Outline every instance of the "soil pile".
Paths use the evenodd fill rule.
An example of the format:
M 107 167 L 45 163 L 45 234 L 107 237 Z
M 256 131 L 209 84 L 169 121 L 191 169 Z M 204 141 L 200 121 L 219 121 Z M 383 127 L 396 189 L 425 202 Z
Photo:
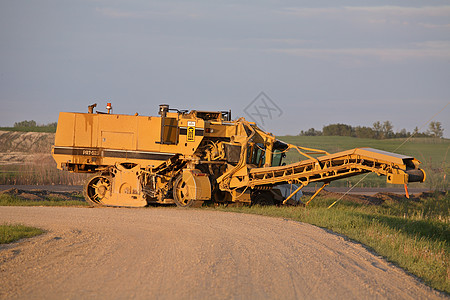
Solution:
M 54 142 L 55 135 L 54 133 L 22 132 L 0 131 L 0 165 L 22 164 L 24 163 L 29 164 L 40 160 L 44 157 L 46 158 L 51 157 L 51 148 Z
M 418 202 L 422 199 L 436 196 L 435 192 L 423 192 L 419 194 L 410 195 L 408 200 L 405 195 L 394 193 L 384 192 L 380 192 L 373 195 L 365 195 L 349 194 L 345 195 L 342 199 L 348 201 L 360 204 L 371 205 L 380 205 L 384 203 L 397 203 L 407 201 L 405 200 Z M 340 199 L 343 194 L 339 193 L 330 192 L 326 190 L 322 190 L 319 195 L 322 197 L 327 198 Z M 314 194 L 311 192 L 304 192 L 304 196 L 310 197 Z
M 83 198 L 82 193 L 78 192 L 55 192 L 44 190 L 22 190 L 13 188 L 0 192 L 0 195 L 5 194 L 13 196 L 17 198 L 25 200 L 38 201 L 48 201 L 55 200 L 59 201 L 78 200 L 82 200 Z

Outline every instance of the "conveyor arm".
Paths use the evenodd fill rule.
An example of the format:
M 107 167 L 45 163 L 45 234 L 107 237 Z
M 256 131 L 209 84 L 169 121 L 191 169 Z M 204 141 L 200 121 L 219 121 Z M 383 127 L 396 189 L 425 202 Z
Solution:
M 370 148 L 358 148 L 341 152 L 304 160 L 284 166 L 273 167 L 255 168 L 250 169 L 248 173 L 249 179 L 247 184 L 244 180 L 234 180 L 230 187 L 237 188 L 248 186 L 252 188 L 259 186 L 279 184 L 284 182 L 293 183 L 298 183 L 304 186 L 312 182 L 321 182 L 328 183 L 332 181 L 357 175 L 369 172 L 387 176 L 387 182 L 393 184 L 405 184 L 411 182 L 425 181 L 425 172 L 418 167 L 420 162 L 412 157 L 388 152 Z M 238 183 L 242 181 L 243 185 Z

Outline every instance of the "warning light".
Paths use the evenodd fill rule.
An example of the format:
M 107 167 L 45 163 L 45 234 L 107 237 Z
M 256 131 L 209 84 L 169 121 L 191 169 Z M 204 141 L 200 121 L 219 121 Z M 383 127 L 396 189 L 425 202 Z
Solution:
M 112 107 L 111 103 L 107 103 L 106 109 L 108 110 L 108 115 L 112 109 Z

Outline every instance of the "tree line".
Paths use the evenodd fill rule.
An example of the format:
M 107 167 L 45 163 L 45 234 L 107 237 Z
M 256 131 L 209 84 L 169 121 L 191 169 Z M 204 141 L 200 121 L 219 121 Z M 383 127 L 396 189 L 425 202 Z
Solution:
M 16 122 L 14 123 L 14 127 L 17 128 L 24 128 L 43 127 L 52 127 L 56 128 L 57 126 L 57 122 L 53 122 L 53 123 L 39 125 L 36 121 L 32 120 L 28 121 L 29 120 L 23 120 L 25 121 Z
M 25 121 L 15 122 L 13 127 L 0 127 L 0 130 L 12 131 L 33 132 L 47 132 L 52 133 L 56 132 L 57 122 L 50 123 L 46 124 L 37 124 L 37 122 L 33 120 L 23 120 Z
M 412 133 L 403 128 L 399 132 L 394 132 L 392 123 L 389 121 L 382 122 L 378 121 L 372 124 L 374 125 L 372 127 L 360 126 L 355 127 L 350 125 L 340 123 L 327 125 L 322 128 L 322 131 L 311 128 L 305 131 L 302 130 L 299 134 L 301 136 L 347 136 L 361 138 L 381 139 L 398 138 L 405 138 L 413 135 L 416 137 L 431 137 L 442 138 L 444 130 L 442 126 L 441 122 L 430 122 L 428 130 L 420 133 L 417 126 Z

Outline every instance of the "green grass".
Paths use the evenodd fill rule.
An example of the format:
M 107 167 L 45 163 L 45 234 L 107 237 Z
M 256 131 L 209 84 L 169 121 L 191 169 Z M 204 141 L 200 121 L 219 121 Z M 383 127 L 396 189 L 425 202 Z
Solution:
M 430 138 L 412 138 L 402 146 L 398 148 L 406 139 L 387 139 L 381 140 L 334 136 L 279 136 L 278 139 L 296 145 L 324 150 L 330 153 L 334 153 L 360 147 L 369 147 L 415 157 L 417 159 L 422 162 L 421 168 L 425 170 L 428 175 L 424 184 L 418 183 L 414 183 L 409 186 L 414 187 L 426 187 L 435 190 L 448 190 L 448 177 L 446 180 L 445 175 L 450 173 L 450 167 L 447 162 L 450 157 L 450 139 Z M 383 187 L 387 186 L 385 176 L 380 177 L 374 174 L 370 174 L 359 186 L 364 187 Z M 360 180 L 361 175 L 334 182 L 333 181 L 332 186 L 351 186 Z M 292 163 L 305 158 L 291 150 L 286 159 L 286 163 Z
M 392 262 L 424 280 L 424 282 L 437 289 L 450 293 L 450 219 L 449 214 L 450 194 L 440 195 L 417 202 L 406 200 L 400 203 L 385 203 L 380 206 L 355 204 L 344 200 L 340 202 L 331 209 L 326 208 L 337 199 L 316 198 L 309 207 L 262 207 L 258 206 L 246 207 L 217 207 L 216 210 L 255 214 L 285 218 L 312 224 L 344 235 L 369 247 Z
M 22 199 L 16 196 L 7 194 L 0 194 L 0 206 L 90 206 L 86 201 L 82 199 L 78 200 L 66 200 L 55 197 L 51 197 L 47 200 L 32 200 Z
M 44 231 L 38 228 L 29 227 L 22 225 L 18 225 L 2 224 L 4 225 L 0 225 L 0 244 L 5 244 L 14 242 L 23 238 L 27 238 L 39 235 L 43 233 L 44 233 Z
M 322 149 L 331 152 L 335 152 L 360 147 L 370 147 L 392 152 L 400 146 L 406 139 L 384 139 L 380 140 L 376 139 L 370 139 L 349 137 L 333 136 L 278 136 L 277 138 L 283 141 L 294 144 L 306 147 Z M 430 138 L 412 138 L 397 150 L 397 152 L 407 155 L 416 155 L 422 153 L 434 158 L 443 158 L 445 151 L 450 144 L 450 139 Z

